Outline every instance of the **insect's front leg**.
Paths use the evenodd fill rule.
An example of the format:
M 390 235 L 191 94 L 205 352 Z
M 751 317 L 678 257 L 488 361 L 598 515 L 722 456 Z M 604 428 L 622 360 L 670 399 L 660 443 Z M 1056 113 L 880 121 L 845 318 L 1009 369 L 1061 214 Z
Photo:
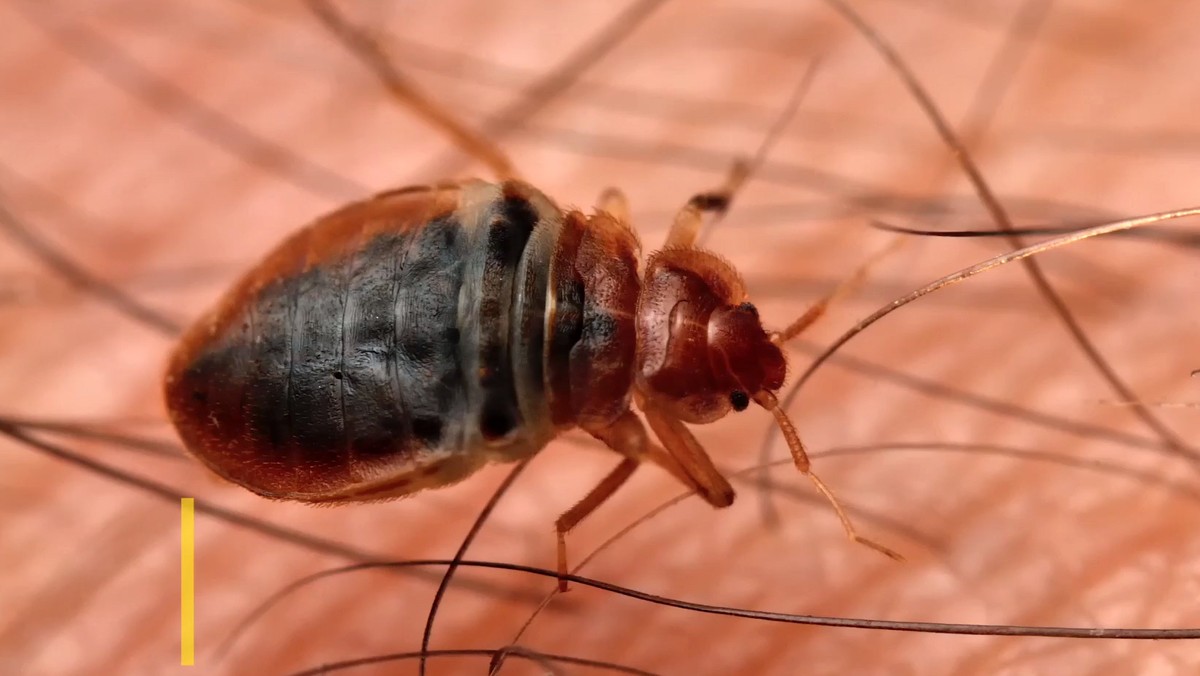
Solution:
M 777 345 L 783 345 L 799 335 L 814 324 L 823 316 L 830 305 L 857 290 L 863 283 L 875 265 L 899 248 L 904 240 L 897 238 L 889 245 L 862 264 L 853 274 L 839 282 L 833 290 L 813 304 L 798 318 L 783 330 L 772 334 L 770 339 Z
M 638 392 L 636 396 L 637 404 L 646 416 L 648 424 L 665 448 L 667 453 L 691 479 L 690 484 L 706 502 L 716 508 L 722 508 L 731 505 L 734 499 L 734 489 L 715 466 L 705 450 L 684 424 L 661 409 L 643 393 Z
M 629 211 L 628 200 L 625 194 L 619 188 L 611 187 L 604 190 L 597 201 L 596 209 L 607 213 L 617 220 L 625 224 L 629 223 Z
M 720 187 L 693 195 L 676 215 L 666 240 L 666 247 L 694 247 L 697 243 L 703 223 L 703 214 L 711 214 L 713 222 L 719 220 L 728 210 L 734 197 L 749 175 L 750 167 L 746 162 L 738 160 L 731 168 L 724 182 Z

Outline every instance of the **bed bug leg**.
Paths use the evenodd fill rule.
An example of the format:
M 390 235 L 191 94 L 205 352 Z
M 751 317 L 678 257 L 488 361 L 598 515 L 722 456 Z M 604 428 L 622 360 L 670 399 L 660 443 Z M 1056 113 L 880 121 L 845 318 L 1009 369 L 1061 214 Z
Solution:
M 706 492 L 671 453 L 651 442 L 645 426 L 632 410 L 626 410 L 617 420 L 605 427 L 589 431 L 594 437 L 626 458 L 578 503 L 556 520 L 559 574 L 565 576 L 569 571 L 567 562 L 565 536 L 570 531 L 597 508 L 623 484 L 642 461 L 647 460 L 661 467 L 690 489 L 697 492 L 710 502 L 711 491 Z M 559 590 L 567 591 L 566 579 L 560 577 Z
M 676 458 L 673 454 L 651 441 L 645 425 L 632 410 L 628 410 L 608 427 L 592 433 L 595 437 L 622 455 L 643 459 L 662 468 L 687 487 L 715 506 L 724 506 L 724 501 L 719 491 L 707 490 L 698 481 Z
M 713 221 L 720 220 L 728 210 L 736 193 L 745 182 L 750 173 L 750 166 L 747 162 L 739 160 L 732 167 L 723 185 L 717 189 L 699 193 L 691 197 L 685 205 L 676 215 L 666 240 L 666 247 L 691 247 L 696 244 L 704 224 L 703 214 L 711 214 Z
M 904 556 L 885 546 L 858 534 L 850 519 L 833 493 L 820 478 L 811 471 L 811 464 L 804 446 L 791 421 L 779 406 L 776 397 L 768 391 L 761 391 L 754 396 L 754 401 L 771 413 L 774 417 L 787 442 L 797 468 L 807 477 L 832 506 L 843 527 L 848 538 L 853 541 L 879 552 L 896 561 L 904 561 Z
M 597 202 L 597 210 L 606 212 L 616 220 L 628 224 L 630 219 L 628 201 L 624 193 L 620 189 L 610 187 L 602 192 Z
M 581 500 L 556 520 L 557 554 L 559 578 L 559 591 L 563 592 L 568 591 L 567 575 L 569 571 L 567 561 L 565 536 L 570 531 L 615 493 L 629 478 L 640 463 L 636 458 L 626 457 Z
M 832 291 L 812 305 L 798 318 L 782 331 L 771 333 L 771 342 L 781 346 L 798 336 L 815 323 L 823 316 L 830 305 L 844 297 L 857 291 L 866 280 L 871 269 L 887 256 L 893 253 L 903 245 L 904 240 L 898 238 L 874 255 L 856 269 L 853 274 L 841 281 Z
M 763 164 L 769 151 L 779 138 L 803 101 L 819 67 L 819 60 L 813 60 L 792 92 L 791 96 L 764 138 L 752 159 L 736 161 L 727 176 L 725 182 L 720 188 L 693 196 L 677 215 L 667 239 L 667 245 L 684 247 L 703 246 L 707 233 L 704 229 L 702 217 L 704 213 L 712 214 L 709 224 L 709 229 L 723 218 L 730 206 L 734 197 L 754 172 Z
M 694 487 L 703 499 L 715 508 L 722 508 L 731 505 L 735 496 L 733 488 L 712 462 L 708 454 L 682 422 L 664 413 L 643 397 L 639 397 L 639 405 L 642 409 L 651 428 L 668 452 L 691 478 Z
M 598 440 L 624 457 L 623 461 L 615 468 L 580 501 L 556 520 L 557 556 L 559 579 L 559 590 L 565 592 L 568 588 L 565 576 L 569 571 L 567 560 L 565 535 L 610 497 L 631 475 L 644 456 L 658 463 L 648 441 L 648 436 L 641 422 L 631 410 L 627 410 L 609 425 L 587 430 Z

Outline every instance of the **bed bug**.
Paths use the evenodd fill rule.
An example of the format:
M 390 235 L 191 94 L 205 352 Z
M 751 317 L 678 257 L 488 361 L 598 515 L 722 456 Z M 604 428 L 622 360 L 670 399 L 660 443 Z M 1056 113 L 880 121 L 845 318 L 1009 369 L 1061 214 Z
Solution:
M 781 346 L 820 317 L 824 301 L 782 331 L 768 334 L 734 266 L 696 242 L 706 214 L 722 215 L 753 166 L 737 162 L 722 187 L 693 196 L 676 215 L 664 246 L 643 261 L 623 193 L 610 188 L 592 213 L 562 208 L 533 185 L 517 178 L 503 153 L 425 99 L 393 72 L 372 44 L 356 36 L 355 43 L 392 91 L 411 103 L 501 177 L 496 183 L 473 179 L 398 189 L 340 208 L 296 232 L 241 278 L 180 340 L 165 375 L 165 399 L 173 423 L 189 451 L 216 474 L 265 497 L 314 503 L 350 503 L 396 498 L 458 482 L 488 463 L 529 458 L 566 430 L 581 428 L 621 456 L 620 464 L 556 522 L 559 571 L 566 573 L 565 534 L 614 493 L 644 460 L 657 464 L 718 509 L 732 504 L 735 492 L 685 425 L 711 423 L 755 403 L 774 414 L 798 466 L 831 502 L 850 538 L 899 559 L 892 551 L 858 535 L 829 489 L 811 471 L 805 447 L 774 395 L 784 384 L 787 366 Z M 801 85 L 781 123 L 800 101 Z

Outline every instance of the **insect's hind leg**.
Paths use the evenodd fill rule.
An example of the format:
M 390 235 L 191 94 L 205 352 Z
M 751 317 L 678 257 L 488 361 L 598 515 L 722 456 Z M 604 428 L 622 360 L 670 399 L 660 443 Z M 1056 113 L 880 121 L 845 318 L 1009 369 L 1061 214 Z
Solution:
M 451 138 L 460 149 L 487 166 L 499 181 L 518 177 L 515 167 L 504 152 L 495 144 L 461 121 L 444 106 L 429 97 L 395 67 L 383 47 L 368 32 L 353 25 L 327 0 L 305 0 L 305 4 L 329 31 L 358 59 L 371 70 L 391 95 L 403 105 Z

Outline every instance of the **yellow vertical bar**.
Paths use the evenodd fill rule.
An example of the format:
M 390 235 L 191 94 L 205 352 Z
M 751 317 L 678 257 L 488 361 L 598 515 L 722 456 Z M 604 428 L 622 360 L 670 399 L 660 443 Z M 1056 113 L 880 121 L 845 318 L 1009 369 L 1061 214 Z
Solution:
M 194 555 L 195 551 L 194 532 L 194 498 L 181 498 L 181 666 L 193 666 L 195 647 L 194 643 L 195 619 L 194 594 Z

